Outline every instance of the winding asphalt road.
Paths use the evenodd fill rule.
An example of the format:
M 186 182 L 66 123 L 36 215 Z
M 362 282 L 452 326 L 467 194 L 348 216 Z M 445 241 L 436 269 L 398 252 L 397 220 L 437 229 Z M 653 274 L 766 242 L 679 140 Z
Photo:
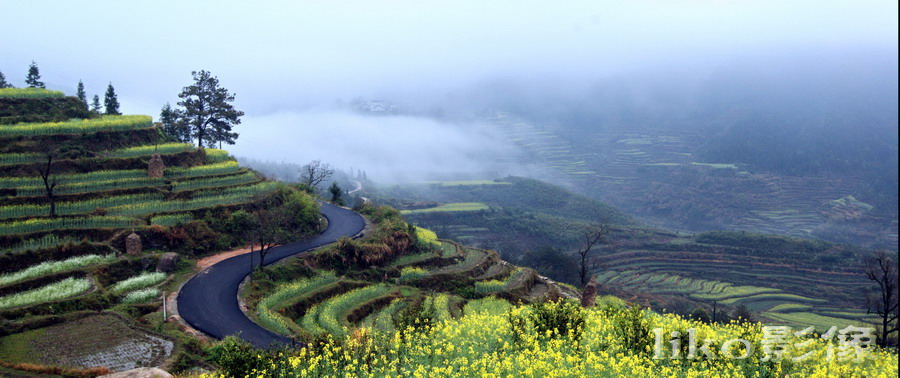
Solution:
M 271 332 L 256 324 L 244 315 L 239 306 L 237 297 L 239 284 L 250 272 L 250 257 L 246 254 L 227 259 L 207 268 L 190 279 L 181 289 L 177 298 L 178 314 L 193 327 L 207 334 L 219 339 L 235 334 L 259 348 L 265 348 L 280 344 L 289 345 L 293 342 L 288 338 Z M 344 236 L 350 237 L 359 233 L 365 228 L 365 221 L 360 215 L 352 211 L 326 203 L 321 203 L 321 212 L 328 220 L 328 228 L 316 237 L 272 248 L 266 256 L 266 266 L 288 257 L 293 256 L 334 242 Z M 253 261 L 258 264 L 259 252 L 253 252 Z

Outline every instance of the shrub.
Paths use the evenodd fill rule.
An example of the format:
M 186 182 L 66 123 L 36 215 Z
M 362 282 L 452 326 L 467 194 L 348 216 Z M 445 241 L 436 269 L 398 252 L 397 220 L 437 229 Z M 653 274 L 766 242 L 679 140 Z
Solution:
M 651 326 L 649 321 L 645 316 L 644 311 L 638 306 L 632 305 L 623 309 L 617 310 L 612 312 L 616 335 L 626 348 L 634 353 L 642 354 L 647 352 L 649 347 L 653 341 L 651 334 Z
M 234 336 L 228 336 L 220 342 L 207 349 L 210 361 L 220 367 L 220 373 L 227 377 L 242 377 L 249 376 L 252 372 L 263 369 L 265 361 L 260 357 L 260 352 L 248 343 Z
M 540 336 L 548 335 L 552 337 L 569 337 L 575 340 L 580 340 L 585 324 L 585 310 L 577 303 L 573 301 L 562 299 L 555 301 L 542 302 L 531 306 L 528 316 L 536 331 Z
M 440 244 L 437 240 L 438 238 L 435 232 L 428 229 L 419 227 L 415 227 L 416 235 L 418 241 L 421 245 L 432 246 L 439 246 Z

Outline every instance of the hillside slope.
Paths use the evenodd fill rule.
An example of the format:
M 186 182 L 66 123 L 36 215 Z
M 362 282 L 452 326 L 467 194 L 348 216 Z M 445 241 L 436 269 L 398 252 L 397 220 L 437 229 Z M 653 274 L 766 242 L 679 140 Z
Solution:
M 192 354 L 184 348 L 184 334 L 164 328 L 160 311 L 163 293 L 173 291 L 192 271 L 192 259 L 245 244 L 233 215 L 268 193 L 289 189 L 242 167 L 223 150 L 199 148 L 170 140 L 147 115 L 104 116 L 86 111 L 78 100 L 58 92 L 35 89 L 5 89 L 0 92 L 0 362 L 72 367 L 157 365 L 182 359 Z M 37 335 L 59 331 L 59 343 L 75 347 L 35 353 Z M 133 328 L 132 336 L 116 338 L 91 330 L 105 327 L 112 329 Z M 308 209 L 317 221 L 317 209 L 314 201 L 303 193 Z

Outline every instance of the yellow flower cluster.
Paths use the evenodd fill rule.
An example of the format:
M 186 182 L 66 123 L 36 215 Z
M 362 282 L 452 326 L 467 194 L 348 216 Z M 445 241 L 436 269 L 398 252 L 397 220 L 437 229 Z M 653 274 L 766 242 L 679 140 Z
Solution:
M 804 347 L 815 352 L 802 361 L 765 361 L 759 346 L 763 336 L 761 325 L 733 323 L 713 326 L 674 315 L 607 307 L 585 310 L 584 327 L 561 334 L 555 331 L 535 332 L 534 320 L 527 316 L 533 309 L 528 306 L 505 307 L 497 302 L 493 305 L 480 304 L 466 308 L 463 317 L 385 334 L 362 328 L 344 338 L 328 339 L 322 344 L 299 349 L 293 355 L 271 361 L 261 376 L 402 376 L 423 377 L 446 376 L 476 376 L 489 377 L 512 376 L 566 377 L 579 376 L 671 376 L 688 377 L 713 376 L 734 377 L 757 376 L 845 376 L 896 377 L 898 360 L 895 353 L 873 349 L 867 359 L 857 362 L 828 358 L 827 349 L 832 343 L 818 338 Z M 684 335 L 681 347 L 686 355 L 688 328 L 701 343 L 708 338 L 717 358 L 671 358 L 673 331 Z M 747 359 L 728 359 L 720 350 L 723 342 L 732 339 L 745 339 L 757 349 Z M 632 327 L 645 338 L 641 344 L 623 339 L 623 327 Z M 665 352 L 663 357 L 654 358 L 660 343 L 655 342 L 653 328 L 660 328 L 666 336 L 661 348 Z M 740 355 L 745 351 L 741 343 L 728 349 L 730 355 Z M 522 317 L 529 319 L 524 326 L 512 326 Z M 790 343 L 805 341 L 795 337 Z M 637 351 L 635 345 L 643 345 Z

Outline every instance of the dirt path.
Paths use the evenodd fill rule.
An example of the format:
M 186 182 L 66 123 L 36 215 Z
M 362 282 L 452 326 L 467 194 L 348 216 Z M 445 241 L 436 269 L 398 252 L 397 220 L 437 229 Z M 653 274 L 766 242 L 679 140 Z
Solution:
M 200 271 L 204 269 L 217 263 L 232 257 L 248 253 L 252 250 L 248 247 L 237 249 L 230 251 L 224 252 L 209 256 L 197 261 L 196 266 L 197 270 Z

